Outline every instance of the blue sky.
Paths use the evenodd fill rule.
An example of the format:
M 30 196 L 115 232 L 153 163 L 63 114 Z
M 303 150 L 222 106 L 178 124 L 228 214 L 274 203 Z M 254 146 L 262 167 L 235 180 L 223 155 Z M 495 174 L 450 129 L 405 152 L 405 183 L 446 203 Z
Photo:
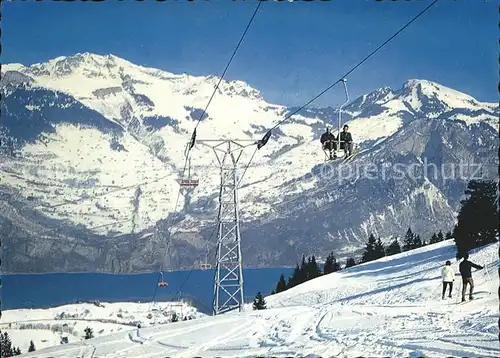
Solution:
M 256 6 L 256 1 L 200 0 L 193 2 L 169 0 L 162 3 L 130 1 L 82 2 L 15 2 L 2 4 L 2 63 L 16 62 L 29 64 L 79 52 L 111 53 L 137 64 L 164 69 L 171 72 L 198 75 L 221 74 Z M 242 80 L 261 91 L 268 102 L 288 105 L 303 105 L 349 69 L 431 2 L 427 0 L 399 1 L 338 0 L 329 2 L 263 3 L 225 78 Z M 498 9 L 495 1 L 441 0 L 395 39 L 359 68 L 347 79 L 352 98 L 384 86 L 399 88 L 409 78 L 428 79 L 467 93 L 483 101 L 498 102 Z M 340 84 L 312 104 L 320 106 L 336 106 L 343 101 L 343 91 Z

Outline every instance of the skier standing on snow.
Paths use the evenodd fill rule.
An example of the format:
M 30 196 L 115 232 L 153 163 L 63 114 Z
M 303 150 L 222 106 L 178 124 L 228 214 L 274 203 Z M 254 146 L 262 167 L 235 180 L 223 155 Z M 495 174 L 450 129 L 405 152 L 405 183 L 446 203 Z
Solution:
M 446 288 L 449 286 L 449 293 L 448 297 L 450 298 L 452 297 L 453 283 L 455 275 L 455 272 L 451 266 L 451 262 L 450 261 L 446 261 L 446 263 L 441 272 L 443 281 L 442 299 L 446 298 L 445 297 Z
M 468 261 L 469 255 L 465 254 L 462 261 L 459 266 L 459 270 L 461 274 L 463 286 L 462 287 L 462 302 L 466 301 L 465 300 L 465 296 L 466 290 L 468 284 L 470 285 L 469 296 L 469 300 L 473 300 L 473 291 L 474 285 L 472 277 L 471 268 L 475 268 L 479 270 L 483 269 L 483 266 L 478 265 Z

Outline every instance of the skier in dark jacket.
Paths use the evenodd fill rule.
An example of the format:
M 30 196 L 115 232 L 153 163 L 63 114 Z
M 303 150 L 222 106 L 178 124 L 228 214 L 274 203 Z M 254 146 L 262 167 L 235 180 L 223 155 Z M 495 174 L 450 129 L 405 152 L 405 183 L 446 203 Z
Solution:
M 475 268 L 479 270 L 483 269 L 483 266 L 478 265 L 468 261 L 469 255 L 465 254 L 462 261 L 459 265 L 459 270 L 462 277 L 462 284 L 463 282 L 462 291 L 462 302 L 466 301 L 465 300 L 466 289 L 468 284 L 470 285 L 469 296 L 469 300 L 473 300 L 473 295 L 474 281 L 473 283 L 471 268 Z
M 328 150 L 329 152 L 329 159 L 333 159 L 337 158 L 335 151 L 337 150 L 337 146 L 335 141 L 337 140 L 333 134 L 331 133 L 330 128 L 327 127 L 326 132 L 321 135 L 320 141 L 322 145 L 323 150 Z
M 352 150 L 353 140 L 350 132 L 348 132 L 348 125 L 343 125 L 343 130 L 340 134 L 340 149 L 344 149 L 345 153 L 346 158 L 347 157 L 352 155 Z

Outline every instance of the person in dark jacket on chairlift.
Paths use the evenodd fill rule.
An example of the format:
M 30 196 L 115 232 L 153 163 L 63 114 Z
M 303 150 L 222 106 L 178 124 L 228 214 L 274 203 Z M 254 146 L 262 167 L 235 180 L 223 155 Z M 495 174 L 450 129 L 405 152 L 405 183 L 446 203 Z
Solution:
M 326 127 L 326 132 L 321 135 L 320 141 L 322 145 L 323 150 L 328 150 L 329 152 L 329 159 L 332 160 L 337 158 L 336 152 L 337 148 L 336 141 L 337 140 L 333 134 L 332 135 L 331 131 L 329 127 Z
M 352 155 L 353 145 L 353 140 L 350 132 L 348 132 L 349 127 L 347 124 L 343 126 L 343 130 L 340 134 L 340 149 L 343 149 L 345 153 L 346 158 Z

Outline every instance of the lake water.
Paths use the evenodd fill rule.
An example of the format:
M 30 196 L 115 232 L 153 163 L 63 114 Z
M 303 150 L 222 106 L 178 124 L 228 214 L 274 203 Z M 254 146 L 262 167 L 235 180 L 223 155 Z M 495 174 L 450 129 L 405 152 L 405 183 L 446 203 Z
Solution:
M 178 292 L 181 287 L 180 296 L 191 300 L 198 309 L 205 313 L 211 313 L 214 270 L 206 270 L 164 272 L 164 280 L 168 283 L 167 287 L 157 287 L 158 273 L 134 274 L 124 274 L 78 273 L 26 274 L 2 275 L 2 285 L 1 290 L 2 310 L 22 308 L 44 308 L 85 301 L 98 300 L 102 302 L 138 301 L 145 302 L 151 302 L 156 289 L 156 296 L 155 301 L 166 301 L 177 298 Z M 280 275 L 284 274 L 286 278 L 292 273 L 293 268 L 264 268 L 260 269 L 243 269 L 245 302 L 251 302 L 258 291 L 268 295 L 275 287 Z

